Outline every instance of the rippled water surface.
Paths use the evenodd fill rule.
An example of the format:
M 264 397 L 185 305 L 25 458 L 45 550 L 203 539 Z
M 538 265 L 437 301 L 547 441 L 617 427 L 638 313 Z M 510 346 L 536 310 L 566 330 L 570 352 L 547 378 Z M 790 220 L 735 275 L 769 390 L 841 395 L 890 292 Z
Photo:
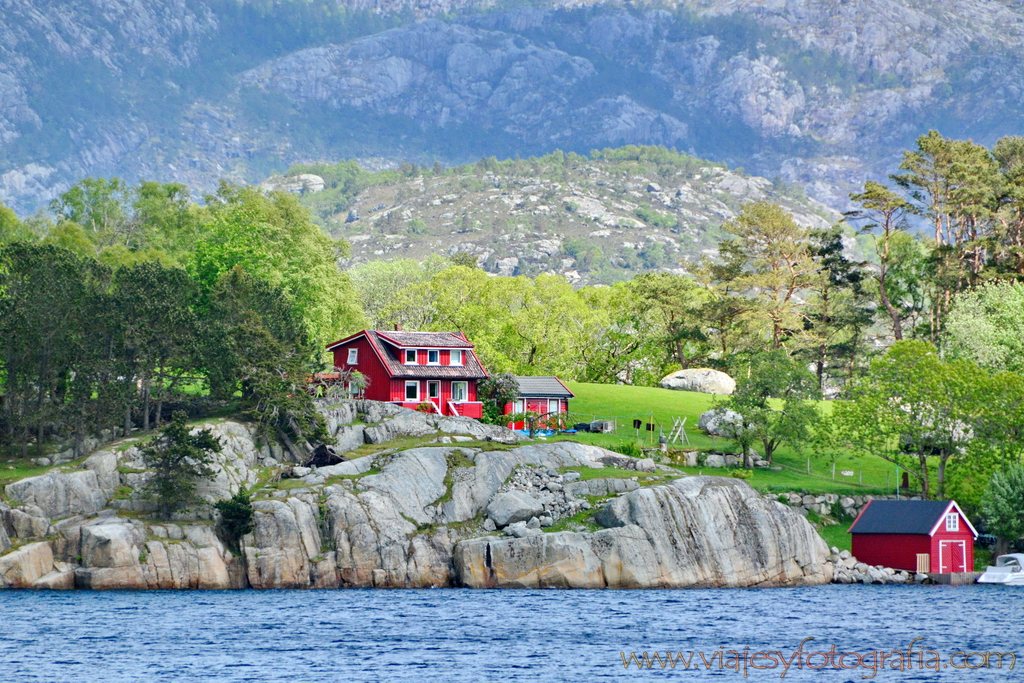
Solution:
M 915 647 L 938 651 L 943 659 L 938 671 L 918 668 L 922 655 L 914 655 L 912 670 L 881 670 L 871 681 L 1024 681 L 1024 589 L 997 587 L 931 587 L 827 586 L 803 589 L 654 591 L 524 591 L 400 590 L 58 593 L 0 592 L 0 681 L 117 681 L 578 681 L 743 679 L 744 672 L 722 667 L 733 655 L 714 655 L 720 651 L 781 651 L 787 659 L 804 638 L 811 637 L 804 649 L 846 651 L 905 650 L 913 638 L 924 637 Z M 848 671 L 784 668 L 753 669 L 748 654 L 747 679 L 809 681 L 861 681 L 873 674 L 850 655 L 844 661 Z M 950 669 L 948 655 L 960 651 L 1013 651 L 1023 660 L 1011 671 L 1006 657 L 1002 668 Z M 678 661 L 674 668 L 651 659 L 651 669 L 623 668 L 622 654 L 646 652 L 703 653 L 710 670 L 695 653 L 688 669 Z M 763 658 L 753 663 L 771 667 L 772 660 Z M 975 655 L 971 663 L 981 665 L 985 658 Z

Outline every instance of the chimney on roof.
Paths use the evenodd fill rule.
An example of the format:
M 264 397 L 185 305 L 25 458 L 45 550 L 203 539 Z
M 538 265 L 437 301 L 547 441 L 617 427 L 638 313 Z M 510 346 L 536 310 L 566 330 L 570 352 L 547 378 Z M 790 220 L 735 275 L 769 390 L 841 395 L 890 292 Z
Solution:
M 397 323 L 396 323 L 393 325 L 394 331 L 402 331 L 402 325 Z

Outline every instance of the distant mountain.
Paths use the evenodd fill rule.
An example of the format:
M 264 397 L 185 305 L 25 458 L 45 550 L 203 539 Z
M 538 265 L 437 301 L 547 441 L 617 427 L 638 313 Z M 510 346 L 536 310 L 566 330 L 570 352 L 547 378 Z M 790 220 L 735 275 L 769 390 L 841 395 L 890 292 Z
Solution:
M 205 191 L 221 177 L 253 183 L 297 163 L 359 157 L 373 165 L 461 163 L 487 156 L 510 157 L 629 144 L 661 144 L 804 187 L 809 195 L 841 209 L 847 193 L 871 176 L 882 176 L 898 162 L 898 152 L 929 128 L 987 143 L 1002 135 L 1024 133 L 1024 1 L 997 0 L 693 0 L 646 8 L 558 1 L 503 9 L 494 3 L 457 0 L 279 0 L 152 0 L 143 4 L 130 0 L 7 0 L 0 21 L 0 199 L 26 213 L 86 174 L 182 181 Z
M 782 182 L 745 176 L 706 161 L 658 148 L 627 147 L 593 152 L 592 158 L 562 153 L 507 162 L 487 159 L 465 167 L 441 169 L 407 167 L 401 171 L 372 174 L 357 171 L 353 164 L 303 166 L 264 182 L 265 187 L 293 192 L 320 217 L 327 232 L 352 243 L 352 264 L 392 258 L 424 258 L 433 254 L 470 254 L 484 270 L 501 275 L 562 274 L 576 285 L 610 283 L 650 270 L 684 271 L 704 254 L 716 254 L 722 223 L 734 217 L 744 201 L 765 200 L 785 205 L 800 224 L 827 229 L 840 215 Z

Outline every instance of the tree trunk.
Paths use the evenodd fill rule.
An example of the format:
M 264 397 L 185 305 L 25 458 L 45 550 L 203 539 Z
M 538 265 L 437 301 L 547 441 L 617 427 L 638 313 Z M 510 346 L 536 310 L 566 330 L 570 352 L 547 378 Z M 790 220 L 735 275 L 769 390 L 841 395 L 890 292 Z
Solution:
M 41 457 L 43 456 L 44 434 L 44 425 L 41 420 L 37 427 L 37 456 Z
M 143 431 L 149 431 L 150 427 L 150 387 L 149 380 L 146 380 L 144 388 L 144 399 L 143 422 Z
M 996 541 L 994 552 L 996 556 L 1008 554 L 1009 552 L 1010 543 L 1009 539 L 999 536 Z
M 818 359 L 816 371 L 818 382 L 818 387 L 819 391 L 823 391 L 823 382 L 824 370 L 826 355 L 826 344 L 823 340 L 819 346 Z
M 922 497 L 925 501 L 930 499 L 930 483 L 928 473 L 927 460 L 927 456 L 923 455 L 919 455 L 920 470 L 921 472 L 920 479 L 922 487 Z
M 158 430 L 162 424 L 162 413 L 163 397 L 162 392 L 156 403 L 155 426 Z
M 951 454 L 944 454 L 940 455 L 937 471 L 936 493 L 937 499 L 942 499 L 945 495 L 945 475 L 947 462 L 951 456 Z
M 130 436 L 131 432 L 132 425 L 131 418 L 131 408 L 129 405 L 125 410 L 124 422 L 123 431 L 123 436 L 126 438 Z
M 881 301 L 889 316 L 892 323 L 893 335 L 896 341 L 900 341 L 904 338 L 899 313 L 892 304 L 887 294 L 885 282 L 885 278 L 883 277 L 878 279 L 879 287 L 879 293 Z

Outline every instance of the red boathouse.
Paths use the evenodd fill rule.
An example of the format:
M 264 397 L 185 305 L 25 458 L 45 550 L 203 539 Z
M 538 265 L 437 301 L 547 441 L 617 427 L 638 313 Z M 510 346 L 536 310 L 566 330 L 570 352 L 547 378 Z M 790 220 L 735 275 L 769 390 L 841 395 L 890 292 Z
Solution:
M 364 393 L 366 399 L 402 404 L 406 408 L 416 409 L 425 404 L 429 411 L 444 415 L 459 415 L 476 418 L 482 417 L 482 403 L 477 401 L 477 381 L 488 376 L 474 352 L 474 346 L 460 333 L 436 332 L 375 331 L 366 330 L 328 345 L 327 349 L 334 353 L 334 366 L 342 371 L 358 371 L 369 380 Z
M 902 501 L 872 500 L 862 510 L 849 529 L 852 539 L 852 553 L 859 561 L 873 566 L 880 565 L 908 571 L 939 573 L 968 572 L 974 569 L 974 542 L 977 532 L 955 501 Z

